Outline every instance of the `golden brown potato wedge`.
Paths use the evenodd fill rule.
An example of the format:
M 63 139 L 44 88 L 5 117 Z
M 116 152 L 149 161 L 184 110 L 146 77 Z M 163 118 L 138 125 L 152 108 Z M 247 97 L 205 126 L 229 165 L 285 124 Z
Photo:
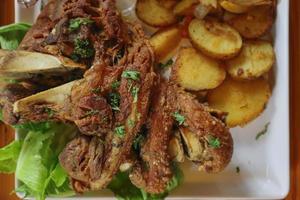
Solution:
M 196 91 L 215 88 L 223 82 L 226 76 L 225 70 L 221 67 L 219 62 L 213 59 L 206 56 L 200 52 L 193 48 L 184 48 L 180 50 L 178 56 L 173 73 L 175 79 L 177 83 L 186 89 Z
M 173 13 L 172 9 L 169 9 L 165 7 L 157 0 L 138 0 L 136 4 L 136 13 L 139 19 L 145 23 L 151 26 L 158 27 L 163 27 L 171 25 L 176 23 L 177 21 L 176 15 Z
M 181 0 L 183 1 L 179 1 L 174 8 L 175 9 L 173 11 L 175 15 L 179 15 L 180 16 L 185 15 L 192 14 L 192 9 L 195 5 L 199 3 L 199 0 Z
M 244 43 L 241 53 L 236 57 L 226 62 L 227 68 L 228 73 L 235 79 L 244 79 L 248 80 L 253 79 L 259 77 L 269 71 L 274 63 L 275 59 L 275 54 L 272 46 L 270 42 L 260 40 L 258 41 L 249 41 Z
M 195 19 L 190 22 L 189 28 L 189 35 L 194 46 L 205 54 L 211 57 L 219 59 L 228 59 L 233 57 L 238 54 L 242 46 L 242 41 L 241 37 L 238 32 L 226 24 L 218 22 L 212 19 L 201 20 Z
M 170 52 L 172 52 L 179 44 L 181 40 L 181 36 L 180 29 L 177 27 L 172 27 L 168 28 L 160 30 L 156 33 L 150 38 L 150 42 L 153 47 L 156 57 L 157 61 L 160 62 L 168 56 Z
M 228 0 L 221 0 L 220 3 L 221 7 L 225 9 L 225 10 L 229 12 L 238 14 L 247 12 L 250 8 L 249 6 L 241 5 L 234 3 Z
M 266 33 L 271 29 L 274 19 L 274 9 L 272 5 L 267 5 L 265 6 L 260 6 L 254 7 L 248 12 L 240 15 L 236 15 L 236 16 L 228 20 L 227 22 L 233 27 L 245 38 L 249 39 L 258 38 L 265 34 Z
M 224 81 L 222 85 L 215 89 L 208 92 L 208 102 L 211 107 L 227 113 L 226 122 L 229 127 L 233 127 L 239 125 L 244 125 L 257 117 L 264 109 L 266 105 L 271 94 L 270 88 L 268 82 L 262 78 L 250 81 L 239 81 L 228 78 Z

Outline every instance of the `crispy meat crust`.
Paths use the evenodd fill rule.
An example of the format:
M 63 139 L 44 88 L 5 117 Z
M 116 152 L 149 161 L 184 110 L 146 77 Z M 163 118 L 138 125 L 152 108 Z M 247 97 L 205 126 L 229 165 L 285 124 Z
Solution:
M 167 88 L 168 87 L 166 83 L 161 84 L 157 85 L 153 95 L 151 108 L 150 119 L 148 124 L 149 130 L 148 137 L 146 141 L 141 150 L 140 154 L 142 159 L 141 163 L 137 162 L 132 171 L 130 175 L 130 178 L 133 184 L 140 188 L 143 188 L 146 192 L 151 193 L 162 193 L 165 191 L 167 184 L 172 177 L 172 173 L 170 163 L 170 158 L 168 154 L 168 148 L 172 132 L 173 122 L 174 122 L 172 116 L 171 117 L 172 109 L 171 103 L 174 100 L 173 95 Z

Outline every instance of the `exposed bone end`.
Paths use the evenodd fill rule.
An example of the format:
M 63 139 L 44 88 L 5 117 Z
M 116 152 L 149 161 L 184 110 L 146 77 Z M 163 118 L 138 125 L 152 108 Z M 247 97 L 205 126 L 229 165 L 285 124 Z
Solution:
M 19 76 L 28 76 L 33 74 L 37 74 L 58 73 L 72 71 L 76 69 L 85 69 L 86 67 L 84 64 L 76 63 L 70 59 L 65 57 L 59 56 L 61 57 L 57 57 L 50 55 L 41 53 L 24 51 L 14 51 L 0 50 L 0 74 L 6 75 Z
M 75 82 L 77 82 L 78 81 L 73 81 L 58 87 L 53 88 L 27 97 L 19 100 L 17 101 L 13 104 L 13 112 L 18 115 L 20 115 L 23 119 L 23 117 L 30 116 L 34 114 L 32 109 L 36 105 L 40 106 L 38 107 L 40 108 L 44 108 L 42 107 L 48 108 L 50 104 L 52 110 L 59 114 L 60 115 L 66 115 L 66 102 L 69 102 L 69 96 L 70 98 L 72 88 Z

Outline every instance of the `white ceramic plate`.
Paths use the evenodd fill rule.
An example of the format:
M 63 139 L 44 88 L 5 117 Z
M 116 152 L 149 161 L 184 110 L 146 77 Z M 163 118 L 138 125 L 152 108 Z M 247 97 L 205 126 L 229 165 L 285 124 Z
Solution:
M 183 169 L 185 176 L 184 184 L 174 191 L 168 198 L 171 199 L 269 199 L 283 199 L 287 194 L 289 190 L 289 45 L 288 33 L 289 17 L 289 4 L 288 0 L 280 0 L 278 3 L 278 9 L 276 22 L 274 28 L 274 42 L 277 59 L 275 69 L 275 78 L 276 82 L 271 99 L 262 115 L 245 127 L 241 128 L 235 128 L 231 130 L 234 140 L 234 154 L 231 162 L 224 172 L 214 175 L 197 172 L 195 166 L 188 164 L 183 164 Z M 39 11 L 40 5 L 38 4 L 35 8 L 27 10 L 16 4 L 16 21 L 20 21 L 32 23 Z M 74 197 L 70 199 L 104 199 L 113 198 L 113 194 L 106 190 L 99 192 L 82 196 Z M 262 137 L 257 141 L 255 139 L 256 134 L 261 131 L 269 121 L 270 125 L 266 135 Z M 120 4 L 125 5 L 132 0 L 119 0 Z M 240 174 L 236 173 L 237 165 L 240 169 Z M 128 10 L 123 11 L 128 14 Z M 132 18 L 136 18 L 133 14 Z

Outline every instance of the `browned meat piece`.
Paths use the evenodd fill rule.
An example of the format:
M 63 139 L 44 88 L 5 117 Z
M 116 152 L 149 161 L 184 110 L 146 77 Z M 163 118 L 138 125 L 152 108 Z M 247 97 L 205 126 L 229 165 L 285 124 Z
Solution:
M 151 107 L 151 111 L 150 115 L 148 137 L 146 141 L 141 150 L 140 155 L 142 159 L 142 163 L 138 163 L 133 169 L 132 173 L 130 174 L 130 178 L 133 184 L 140 188 L 143 188 L 146 192 L 151 193 L 162 193 L 165 191 L 167 184 L 172 177 L 172 173 L 170 163 L 170 158 L 168 154 L 168 148 L 171 136 L 173 124 L 173 119 L 171 114 L 173 110 L 171 104 L 174 100 L 173 95 L 167 88 L 167 83 L 162 83 L 156 87 L 156 90 L 153 95 Z
M 120 112 L 116 112 L 116 120 L 114 126 L 114 130 L 109 132 L 106 138 L 104 164 L 100 178 L 96 181 L 91 183 L 91 190 L 98 190 L 106 187 L 118 170 L 121 164 L 130 152 L 133 141 L 136 135 L 146 120 L 148 111 L 149 101 L 155 75 L 153 71 L 154 56 L 152 50 L 148 41 L 144 39 L 144 35 L 139 26 L 135 28 L 136 34 L 135 32 L 136 41 L 133 46 L 129 51 L 130 52 L 124 70 L 119 89 L 120 99 Z M 135 74 L 133 77 L 128 74 Z M 127 76 L 125 75 L 127 71 Z
M 69 174 L 73 180 L 73 185 L 74 189 L 78 192 L 83 192 L 88 190 L 90 182 L 98 179 L 102 169 L 102 161 L 104 149 L 103 141 L 99 137 L 94 137 L 90 138 L 86 136 L 79 136 L 71 141 L 62 152 L 59 157 L 60 162 L 62 166 Z
M 80 99 L 74 107 L 75 107 L 74 111 L 73 112 L 75 116 L 75 123 L 79 128 L 81 132 L 87 135 L 96 135 L 100 136 L 105 134 L 111 130 L 112 126 L 112 110 L 110 106 L 107 102 L 105 98 L 102 97 L 95 94 L 93 95 L 85 96 Z
M 200 141 L 203 145 L 202 158 L 199 162 L 202 170 L 213 173 L 222 171 L 226 167 L 230 161 L 232 156 L 233 148 L 233 140 L 228 128 L 222 121 L 215 117 L 210 114 L 210 109 L 197 101 L 194 96 L 186 92 L 182 89 L 174 85 L 171 89 L 176 96 L 175 107 L 176 111 L 182 115 L 185 119 L 183 126 L 186 129 L 188 129 L 198 137 Z

